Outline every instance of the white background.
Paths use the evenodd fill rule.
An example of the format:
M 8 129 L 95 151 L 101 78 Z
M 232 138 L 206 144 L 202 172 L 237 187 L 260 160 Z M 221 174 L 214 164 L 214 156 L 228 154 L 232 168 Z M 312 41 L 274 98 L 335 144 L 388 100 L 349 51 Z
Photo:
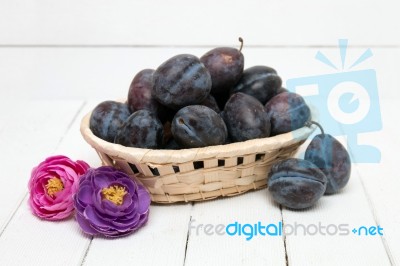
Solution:
M 0 265 L 97 265 L 101 264 L 128 265 L 385 265 L 400 263 L 400 250 L 397 245 L 400 234 L 400 208 L 398 202 L 399 179 L 397 153 L 400 147 L 398 137 L 399 80 L 400 42 L 399 1 L 319 1 L 315 0 L 295 1 L 251 1 L 222 0 L 185 1 L 181 0 L 161 1 L 58 1 L 0 0 L 0 149 L 1 153 L 0 192 Z M 232 198 L 192 204 L 178 204 L 170 206 L 152 205 L 149 222 L 143 229 L 126 238 L 111 240 L 86 237 L 73 219 L 56 223 L 41 221 L 31 214 L 27 204 L 27 185 L 31 168 L 50 155 L 64 154 L 74 159 L 82 159 L 94 166 L 101 165 L 96 153 L 83 140 L 79 132 L 80 119 L 102 100 L 124 98 L 134 74 L 144 68 L 154 68 L 174 54 L 191 53 L 199 56 L 215 46 L 239 46 L 237 39 L 241 35 L 245 41 L 244 54 L 246 67 L 260 64 L 274 67 L 285 81 L 291 78 L 332 73 L 336 72 L 314 59 L 317 50 L 323 52 L 336 64 L 341 65 L 336 40 L 343 38 L 349 39 L 348 62 L 352 62 L 368 48 L 375 54 L 356 69 L 375 69 L 377 75 L 383 127 L 381 131 L 358 135 L 361 142 L 376 146 L 381 150 L 382 159 L 380 164 L 354 164 L 350 184 L 339 194 L 322 198 L 314 208 L 304 211 L 280 210 L 265 189 Z M 188 223 L 191 218 L 197 223 L 266 222 L 305 223 L 347 223 L 352 226 L 379 225 L 384 228 L 384 236 L 317 236 L 259 237 L 247 242 L 241 237 L 191 235 L 187 242 Z

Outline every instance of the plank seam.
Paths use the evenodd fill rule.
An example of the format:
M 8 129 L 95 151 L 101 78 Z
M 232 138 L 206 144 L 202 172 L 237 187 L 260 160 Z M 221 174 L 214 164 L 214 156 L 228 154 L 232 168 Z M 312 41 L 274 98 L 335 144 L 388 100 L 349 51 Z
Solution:
M 56 151 L 62 142 L 65 136 L 71 128 L 73 124 L 77 118 L 79 114 L 82 110 L 85 105 L 86 105 L 86 101 L 84 101 L 71 120 L 72 120 L 67 127 L 57 144 L 54 150 Z M 18 204 L 17 207 L 11 215 L 11 216 L 6 223 L 4 227 L 0 233 L 0 239 L 3 234 L 13 219 L 15 215 L 19 209 L 22 205 L 29 193 L 30 192 L 26 191 L 25 194 Z
M 11 215 L 11 216 L 6 223 L 4 227 L 0 233 L 0 238 L 1 238 L 3 234 L 9 225 L 15 215 L 21 206 L 24 201 L 25 203 L 26 196 L 27 198 L 28 193 L 26 192 L 24 196 L 17 206 L 17 207 Z
M 286 266 L 289 266 L 289 262 L 288 258 L 287 249 L 286 236 L 284 232 L 283 233 L 283 239 L 285 255 L 285 260 Z M 281 216 L 282 228 L 284 228 L 284 221 L 283 216 L 282 205 L 279 205 Z
M 58 149 L 65 137 L 72 127 L 74 123 L 77 119 L 79 115 L 85 106 L 86 106 L 87 102 L 88 101 L 84 101 L 78 109 L 77 111 L 71 120 L 71 121 L 68 125 L 64 133 L 61 137 L 59 141 L 56 146 L 55 151 Z
M 92 235 L 90 238 L 89 244 L 88 244 L 83 257 L 82 260 L 81 264 L 80 264 L 81 266 L 84 265 L 85 262 L 87 257 L 93 241 L 94 237 Z
M 186 236 L 185 250 L 184 255 L 183 266 L 185 266 L 186 260 L 187 251 L 189 242 L 190 234 L 190 226 L 192 218 L 192 215 L 190 215 L 190 218 L 188 223 L 187 238 Z M 191 204 L 191 209 L 190 211 L 192 212 L 194 205 L 193 201 Z

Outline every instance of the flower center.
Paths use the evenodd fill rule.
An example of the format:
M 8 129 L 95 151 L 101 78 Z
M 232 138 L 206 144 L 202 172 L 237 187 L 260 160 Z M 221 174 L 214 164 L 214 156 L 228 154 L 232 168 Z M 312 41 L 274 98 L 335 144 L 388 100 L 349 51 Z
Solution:
M 123 202 L 123 198 L 127 193 L 127 192 L 124 187 L 116 185 L 114 185 L 107 188 L 103 188 L 102 191 L 102 193 L 103 197 L 112 202 L 116 205 L 121 205 Z
M 54 194 L 64 189 L 64 185 L 62 181 L 59 178 L 55 177 L 50 179 L 49 179 L 46 185 L 45 186 L 47 190 L 47 194 L 52 197 L 54 197 Z

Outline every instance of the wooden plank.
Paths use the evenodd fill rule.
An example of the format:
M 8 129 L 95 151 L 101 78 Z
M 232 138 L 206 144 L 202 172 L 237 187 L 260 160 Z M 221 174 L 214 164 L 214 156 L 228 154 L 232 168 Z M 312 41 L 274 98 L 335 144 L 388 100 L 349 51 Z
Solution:
M 358 45 L 400 45 L 399 35 L 400 25 L 397 13 L 399 6 L 396 0 L 387 1 L 383 4 L 375 1 L 351 1 L 339 0 L 328 3 L 312 0 L 298 2 L 280 1 L 269 2 L 258 0 L 251 0 L 246 2 L 225 0 L 218 1 L 206 0 L 189 4 L 183 0 L 161 1 L 137 1 L 121 0 L 111 3 L 107 1 L 75 1 L 63 2 L 18 0 L 2 2 L 0 10 L 0 45 L 132 45 L 210 45 L 219 44 L 228 45 L 235 43 L 239 35 L 245 38 L 248 44 L 257 45 L 332 45 L 336 38 L 345 37 L 350 38 Z
M 100 265 L 98 264 L 119 265 L 182 265 L 184 260 L 188 225 L 190 218 L 191 204 L 177 204 L 169 206 L 152 205 L 150 209 L 150 214 L 148 223 L 138 231 L 129 236 L 112 241 L 104 238 L 97 238 L 93 239 L 83 265 Z
M 400 208 L 398 204 L 398 190 L 400 183 L 398 171 L 397 167 L 398 163 L 396 154 L 400 147 L 400 141 L 398 137 L 398 109 L 400 102 L 400 98 L 395 98 L 391 100 L 385 99 L 381 102 L 380 107 L 383 127 L 381 131 L 359 134 L 358 139 L 359 143 L 373 146 L 379 149 L 381 153 L 381 163 L 363 163 L 355 164 L 354 172 L 360 176 L 360 185 L 367 197 L 369 206 L 373 215 L 375 224 L 379 225 L 384 229 L 384 234 L 381 239 L 392 264 L 396 265 L 400 263 L 400 251 L 398 248 L 398 240 L 400 237 L 400 230 L 397 228 L 400 223 Z M 357 160 L 357 155 L 352 151 L 355 157 Z
M 13 189 L 5 189 L 0 196 L 2 204 L 0 211 L 0 231 L 2 231 L 8 220 L 25 195 L 30 174 L 32 168 L 49 155 L 53 154 L 54 150 L 59 143 L 63 135 L 68 128 L 69 124 L 82 104 L 82 101 L 70 101 L 64 102 L 56 101 L 52 102 L 36 101 L 34 102 L 24 102 L 20 103 L 16 102 L 12 110 L 0 108 L 1 113 L 9 114 L 7 124 L 0 133 L 0 144 L 2 152 L 2 170 L 0 173 L 0 187 Z
M 343 231 L 344 235 L 329 235 L 325 230 L 325 235 L 318 233 L 315 235 L 303 235 L 303 229 L 300 227 L 297 235 L 290 235 L 286 237 L 286 243 L 289 265 L 390 265 L 386 251 L 379 236 L 359 236 L 350 231 L 354 229 L 353 228 L 376 226 L 367 198 L 364 193 L 359 176 L 355 173 L 353 173 L 348 185 L 340 194 L 329 196 L 324 196 L 314 208 L 303 211 L 294 211 L 283 209 L 283 218 L 286 225 L 296 226 L 296 224 L 305 225 L 308 229 L 313 234 L 315 226 L 329 227 L 329 232 L 333 233 L 337 230 L 341 223 L 343 228 L 348 228 L 348 232 Z
M 336 265 L 340 264 L 349 265 L 395 265 L 393 255 L 391 251 L 395 246 L 394 242 L 387 241 L 387 232 L 382 238 L 379 234 L 375 236 L 355 233 L 351 232 L 354 228 L 358 229 L 362 226 L 369 227 L 385 226 L 376 220 L 380 220 L 371 203 L 373 199 L 365 190 L 365 176 L 360 174 L 358 164 L 353 164 L 353 170 L 348 184 L 340 193 L 328 196 L 324 196 L 313 208 L 303 211 L 294 211 L 286 209 L 282 210 L 284 222 L 293 226 L 300 224 L 299 229 L 301 234 L 286 236 L 286 243 L 289 265 L 323 265 L 321 264 Z M 301 225 L 310 226 L 312 233 L 314 225 L 319 227 L 319 223 L 325 227 L 325 235 L 318 233 L 315 235 L 303 235 L 303 230 Z M 329 235 L 326 227 L 331 227 L 331 233 L 338 229 L 340 225 L 349 231 L 341 231 L 344 235 L 337 234 Z M 312 137 L 301 148 L 295 156 L 303 158 L 305 149 Z M 346 147 L 346 139 L 342 136 L 334 136 Z M 394 223 L 388 223 L 387 226 L 390 232 L 395 228 Z M 400 209 L 392 204 L 391 209 L 395 211 Z M 319 122 L 324 126 L 324 121 Z M 316 133 L 320 133 L 318 129 Z M 303 244 L 307 241 L 307 245 Z
M 101 166 L 101 161 L 96 152 L 89 144 L 85 141 L 80 132 L 80 126 L 82 118 L 88 113 L 94 109 L 96 105 L 102 101 L 101 99 L 97 100 L 91 100 L 84 103 L 84 104 L 77 114 L 67 133 L 62 140 L 62 141 L 57 149 L 57 153 L 64 154 L 76 160 L 83 160 L 88 163 L 92 167 L 97 167 Z
M 278 224 L 281 220 L 281 214 L 279 208 L 271 199 L 265 188 L 259 191 L 255 191 L 238 196 L 225 198 L 201 203 L 195 203 L 191 215 L 191 219 L 193 228 L 189 237 L 186 256 L 185 265 L 285 265 L 285 252 L 283 238 L 280 236 L 255 236 L 251 239 L 247 241 L 244 235 L 239 236 L 238 234 L 231 236 L 226 233 L 222 235 L 216 234 L 216 226 L 220 224 L 227 226 L 232 223 L 252 224 L 260 222 L 265 225 L 271 223 Z M 213 230 L 209 229 L 212 224 Z M 212 235 L 206 232 L 212 232 Z M 229 232 L 233 233 L 234 229 Z
M 87 264 L 97 264 L 107 261 L 122 264 L 130 260 L 134 262 L 154 262 L 159 264 L 174 265 L 183 262 L 186 241 L 187 227 L 190 216 L 191 205 L 178 205 L 170 207 L 164 206 L 152 206 L 149 223 L 141 230 L 133 235 L 118 240 L 118 248 L 109 250 L 110 240 L 95 238 L 92 242 L 90 237 L 84 235 L 76 222 L 72 219 L 56 223 L 42 221 L 31 215 L 25 199 L 24 201 L 7 227 L 0 239 L 0 250 L 5 253 L 0 258 L 0 265 L 22 265 L 30 263 L 36 265 L 77 265 L 83 261 Z M 99 166 L 99 160 L 96 154 L 80 135 L 79 128 L 81 118 L 96 105 L 99 101 L 91 101 L 81 110 L 55 153 L 65 154 L 73 158 L 82 159 L 95 167 Z M 160 251 L 164 252 L 162 257 L 152 255 Z M 16 254 L 22 255 L 15 258 Z
M 53 222 L 43 221 L 32 215 L 26 200 L 24 200 L 10 223 L 0 238 L 0 251 L 1 249 L 0 265 L 79 265 L 85 254 L 86 249 L 90 242 L 90 240 L 82 234 L 78 225 L 74 218 L 59 222 Z
M 62 149 L 58 148 L 66 132 L 76 128 L 71 126 L 71 122 L 76 116 L 84 103 L 80 101 L 31 101 L 23 104 L 15 103 L 15 112 L 10 114 L 13 118 L 8 125 L 7 129 L 1 132 L 0 140 L 3 153 L 9 155 L 4 159 L 5 165 L 0 174 L 0 186 L 6 188 L 0 195 L 2 206 L 0 210 L 1 231 L 0 238 L 0 248 L 1 252 L 0 265 L 22 265 L 31 264 L 42 265 L 47 264 L 65 265 L 72 260 L 78 261 L 83 257 L 84 245 L 70 245 L 72 236 L 80 235 L 76 223 L 71 220 L 56 223 L 42 221 L 31 214 L 27 201 L 27 186 L 31 169 L 45 158 L 56 153 L 62 153 Z M 80 257 L 70 256 L 70 254 L 78 253 L 83 252 Z M 2 113 L 9 110 L 1 110 Z M 74 145 L 70 141 L 69 145 Z
M 90 245 L 87 255 L 84 259 L 84 265 L 97 265 L 101 264 L 120 265 L 134 264 L 149 265 L 178 265 L 183 263 L 184 258 L 188 224 L 190 218 L 191 204 L 159 205 L 153 204 L 150 208 L 150 214 L 148 223 L 142 229 L 127 237 L 112 241 L 102 238 L 94 238 Z M 100 101 L 90 101 L 91 110 Z M 116 246 L 110 249 L 110 245 Z M 85 149 L 89 148 L 87 143 Z

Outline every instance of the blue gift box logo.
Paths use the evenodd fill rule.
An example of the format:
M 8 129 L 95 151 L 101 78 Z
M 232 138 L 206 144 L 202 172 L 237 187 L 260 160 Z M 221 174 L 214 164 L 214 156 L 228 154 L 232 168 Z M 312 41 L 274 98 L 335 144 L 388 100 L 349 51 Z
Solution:
M 370 145 L 358 143 L 358 134 L 378 131 L 382 129 L 382 125 L 376 74 L 375 70 L 371 69 L 352 71 L 349 70 L 372 56 L 372 51 L 368 48 L 345 72 L 345 61 L 347 49 L 347 40 L 340 39 L 339 44 L 342 66 L 342 70 L 337 73 L 289 79 L 286 84 L 288 90 L 302 94 L 304 99 L 318 111 L 318 119 L 324 128 L 326 132 L 334 136 L 343 135 L 347 135 L 347 144 L 348 148 L 352 154 L 352 161 L 356 163 L 379 163 L 381 159 L 381 155 L 379 149 Z M 333 68 L 339 70 L 328 58 L 318 51 L 316 55 L 316 59 Z

